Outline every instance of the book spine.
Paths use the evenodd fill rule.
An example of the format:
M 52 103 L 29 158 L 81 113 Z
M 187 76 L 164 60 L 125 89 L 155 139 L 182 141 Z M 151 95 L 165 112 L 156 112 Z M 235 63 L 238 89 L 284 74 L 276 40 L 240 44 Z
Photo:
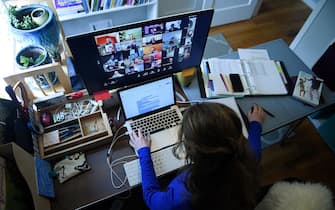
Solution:
M 98 11 L 100 0 L 93 0 L 94 2 L 94 11 Z
M 99 6 L 98 10 L 103 10 L 104 9 L 105 1 L 107 0 L 99 0 Z
M 88 0 L 83 0 L 83 5 L 85 12 L 85 13 L 89 13 L 90 9 Z
M 90 1 L 91 5 L 90 3 L 90 8 L 93 13 L 94 9 L 94 5 L 96 0 L 90 0 L 91 2 Z
M 73 1 L 65 1 L 55 0 L 54 3 L 54 5 L 58 15 L 60 16 L 64 16 L 74 14 L 80 13 L 85 11 L 83 3 L 81 0 Z
M 105 0 L 105 4 L 104 2 L 103 8 L 104 10 L 109 9 L 110 1 L 111 0 Z

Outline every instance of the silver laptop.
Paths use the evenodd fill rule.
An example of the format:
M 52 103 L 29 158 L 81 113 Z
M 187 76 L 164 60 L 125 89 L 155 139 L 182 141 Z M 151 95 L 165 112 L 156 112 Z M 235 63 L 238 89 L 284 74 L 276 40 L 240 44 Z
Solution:
M 174 144 L 177 142 L 178 136 L 178 131 L 182 118 L 182 114 L 176 104 L 175 91 L 174 84 L 172 76 L 169 76 L 127 88 L 118 91 L 120 102 L 125 118 L 125 125 L 129 133 L 140 129 L 145 134 L 150 134 L 151 140 L 151 150 L 152 152 Z

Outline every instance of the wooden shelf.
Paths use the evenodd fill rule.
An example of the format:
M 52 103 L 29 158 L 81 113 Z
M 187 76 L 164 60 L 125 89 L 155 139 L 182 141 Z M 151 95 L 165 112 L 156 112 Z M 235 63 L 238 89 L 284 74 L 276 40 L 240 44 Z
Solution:
M 16 69 L 9 75 L 3 78 L 8 85 L 12 85 L 13 87 L 19 82 L 21 82 L 25 88 L 31 101 L 33 101 L 35 98 L 42 97 L 55 93 L 60 92 L 69 93 L 72 89 L 71 85 L 70 80 L 67 73 L 67 67 L 59 62 L 55 62 L 53 63 L 47 64 L 40 66 L 35 67 L 24 70 Z M 41 86 L 36 78 L 41 76 L 45 78 L 48 85 L 47 88 Z M 51 81 L 48 79 L 50 73 L 55 75 L 57 78 L 56 82 Z
M 151 19 L 157 18 L 158 8 L 158 0 L 149 0 L 148 2 L 137 5 L 125 6 L 121 6 L 115 7 L 108 9 L 96 11 L 91 11 L 87 13 L 83 12 L 75 14 L 63 15 L 58 16 L 58 20 L 59 20 L 62 26 L 65 37 L 92 32 L 98 30 L 126 24 Z

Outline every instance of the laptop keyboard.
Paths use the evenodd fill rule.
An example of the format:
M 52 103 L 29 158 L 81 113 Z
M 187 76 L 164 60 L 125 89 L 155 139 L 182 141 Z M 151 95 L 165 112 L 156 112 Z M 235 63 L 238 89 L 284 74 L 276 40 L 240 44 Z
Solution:
M 130 126 L 132 130 L 141 130 L 143 134 L 150 134 L 179 125 L 181 123 L 182 119 L 180 112 L 176 109 L 168 109 L 146 117 L 142 118 L 141 118 L 130 123 Z

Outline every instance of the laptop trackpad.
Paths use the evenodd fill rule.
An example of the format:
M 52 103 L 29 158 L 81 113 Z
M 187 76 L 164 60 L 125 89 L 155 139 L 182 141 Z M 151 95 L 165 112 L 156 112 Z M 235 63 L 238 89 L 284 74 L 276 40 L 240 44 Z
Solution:
M 167 129 L 164 130 L 150 135 L 151 139 L 151 152 L 158 150 L 164 147 L 172 145 L 176 143 L 178 139 L 178 134 L 179 126 L 175 126 L 175 127 Z

